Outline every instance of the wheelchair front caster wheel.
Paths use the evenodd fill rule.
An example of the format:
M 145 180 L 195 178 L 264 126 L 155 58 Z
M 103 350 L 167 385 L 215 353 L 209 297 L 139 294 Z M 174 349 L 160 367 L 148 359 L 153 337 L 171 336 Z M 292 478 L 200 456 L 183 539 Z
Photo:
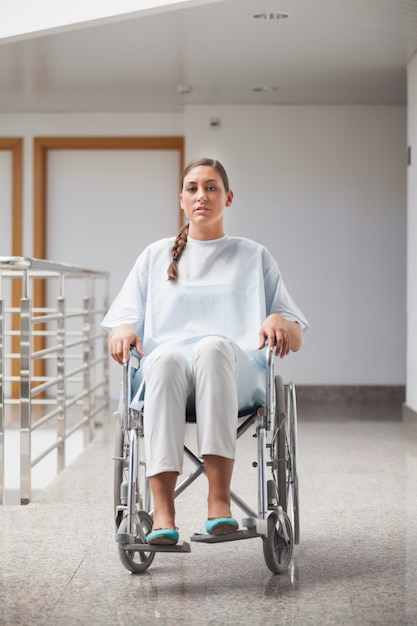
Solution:
M 146 571 L 153 561 L 155 552 L 125 550 L 123 544 L 119 544 L 119 557 L 124 567 L 132 573 L 140 573 Z M 153 522 L 152 517 L 147 513 L 141 510 L 140 515 L 140 527 L 144 536 L 145 536 L 151 532 Z M 122 521 L 119 528 L 119 533 L 127 533 L 127 518 L 125 517 Z M 144 543 L 138 536 L 138 543 Z M 136 524 L 139 525 L 139 515 Z M 139 534 L 138 529 L 137 529 L 135 534 Z
M 267 537 L 263 538 L 263 549 L 265 562 L 268 568 L 271 572 L 280 574 L 286 572 L 291 562 L 294 544 L 294 535 L 293 530 L 289 516 L 283 510 L 280 513 L 276 512 L 271 513 L 268 518 L 268 532 Z

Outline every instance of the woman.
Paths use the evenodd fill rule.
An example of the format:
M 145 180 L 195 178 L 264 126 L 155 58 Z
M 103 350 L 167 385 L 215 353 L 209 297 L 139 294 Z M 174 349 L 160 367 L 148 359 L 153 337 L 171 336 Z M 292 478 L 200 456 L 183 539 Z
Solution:
M 232 204 L 233 196 L 224 167 L 217 160 L 203 158 L 191 162 L 184 171 L 180 185 L 180 205 L 188 221 L 175 239 L 165 239 L 152 244 L 140 255 L 102 324 L 109 332 L 109 353 L 120 364 L 127 362 L 130 346 L 134 346 L 142 358 L 140 372 L 142 383 L 139 395 L 144 397 L 144 423 L 147 469 L 154 502 L 153 528 L 147 537 L 148 544 L 176 544 L 179 537 L 175 524 L 174 492 L 177 478 L 182 469 L 186 403 L 195 402 L 199 456 L 203 458 L 209 485 L 206 529 L 209 534 L 223 534 L 237 529 L 239 523 L 231 517 L 230 486 L 234 462 L 238 410 L 265 402 L 265 345 L 271 347 L 280 358 L 301 348 L 308 323 L 287 292 L 276 263 L 265 248 L 247 239 L 226 236 L 224 230 L 224 209 Z

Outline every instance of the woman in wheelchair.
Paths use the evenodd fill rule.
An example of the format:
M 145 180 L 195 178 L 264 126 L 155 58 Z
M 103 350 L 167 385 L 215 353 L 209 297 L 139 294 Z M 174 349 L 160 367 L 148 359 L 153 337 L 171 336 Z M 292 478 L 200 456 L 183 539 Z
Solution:
M 288 293 L 274 259 L 264 247 L 250 240 L 226 235 L 224 231 L 224 210 L 232 204 L 233 196 L 224 167 L 216 160 L 202 158 L 191 162 L 186 168 L 180 182 L 180 205 L 188 222 L 174 239 L 163 239 L 147 247 L 140 255 L 102 323 L 109 332 L 108 342 L 110 354 L 120 365 L 128 360 L 130 347 L 134 346 L 141 358 L 139 399 L 144 401 L 144 429 L 147 470 L 154 502 L 153 527 L 146 540 L 150 544 L 174 545 L 180 539 L 175 523 L 174 491 L 178 475 L 182 472 L 186 407 L 192 402 L 197 422 L 198 455 L 204 460 L 208 483 L 207 533 L 217 535 L 231 532 L 239 527 L 231 513 L 230 488 L 235 454 L 237 422 L 239 410 L 263 404 L 265 392 L 265 347 L 271 347 L 280 358 L 302 348 L 304 332 L 308 327 L 307 321 Z

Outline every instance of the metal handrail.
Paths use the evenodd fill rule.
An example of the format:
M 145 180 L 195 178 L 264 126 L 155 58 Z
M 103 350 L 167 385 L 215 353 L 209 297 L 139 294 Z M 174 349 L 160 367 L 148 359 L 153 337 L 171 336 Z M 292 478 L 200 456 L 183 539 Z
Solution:
M 20 503 L 27 504 L 32 499 L 31 472 L 35 465 L 53 451 L 57 450 L 57 474 L 66 466 L 66 438 L 82 427 L 84 445 L 90 442 L 94 433 L 95 418 L 100 412 L 109 410 L 109 374 L 106 339 L 104 333 L 97 333 L 99 323 L 109 305 L 109 273 L 56 262 L 25 257 L 0 257 L 0 504 L 5 503 L 5 429 L 12 421 L 10 417 L 12 409 L 18 407 L 20 435 Z M 32 433 L 47 425 L 53 425 L 56 431 L 55 441 L 33 459 L 32 451 Z M 48 298 L 48 307 L 33 306 L 34 280 L 43 280 L 47 288 L 51 282 L 57 294 Z M 69 418 L 68 410 L 75 405 L 82 406 L 82 420 L 78 412 L 75 425 Z M 12 283 L 20 282 L 20 304 L 12 300 Z M 72 298 L 76 300 L 76 306 L 69 306 L 68 289 L 71 278 Z M 35 341 L 42 343 L 34 349 Z M 36 406 L 36 419 L 33 415 Z
M 108 272 L 98 271 L 66 263 L 55 262 L 48 260 L 17 256 L 0 256 L 0 269 L 21 270 L 38 270 L 44 272 L 51 272 L 52 274 L 65 272 L 72 273 L 78 273 L 84 275 L 104 276 L 108 278 Z

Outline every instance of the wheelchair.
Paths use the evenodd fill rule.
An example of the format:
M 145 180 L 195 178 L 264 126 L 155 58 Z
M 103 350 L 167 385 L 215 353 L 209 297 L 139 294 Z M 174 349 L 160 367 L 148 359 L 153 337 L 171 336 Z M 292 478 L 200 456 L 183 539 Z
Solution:
M 231 490 L 231 499 L 245 514 L 240 529 L 223 535 L 195 534 L 191 536 L 190 542 L 219 543 L 254 538 L 262 538 L 264 561 L 271 572 L 280 574 L 286 572 L 291 564 L 294 546 L 300 542 L 299 495 L 297 469 L 297 414 L 295 385 L 291 383 L 284 385 L 281 376 L 275 374 L 275 358 L 273 349 L 268 349 L 266 373 L 266 406 L 256 407 L 240 416 L 237 432 L 237 439 L 252 427 L 257 444 L 256 460 L 252 463 L 257 470 L 258 508 L 256 512 Z M 114 467 L 114 508 L 116 532 L 115 537 L 121 562 L 126 569 L 132 573 L 145 572 L 153 562 L 156 552 L 191 552 L 191 546 L 188 541 L 174 545 L 154 545 L 146 543 L 146 536 L 153 529 L 151 492 L 146 473 L 146 460 L 142 454 L 143 424 L 143 410 L 131 409 L 132 391 L 132 382 L 140 364 L 140 358 L 132 349 L 128 363 L 123 365 L 122 390 L 118 410 L 115 414 L 116 424 Z M 196 467 L 191 473 L 176 486 L 175 497 L 179 495 L 205 471 L 204 463 L 185 445 L 183 451 Z

